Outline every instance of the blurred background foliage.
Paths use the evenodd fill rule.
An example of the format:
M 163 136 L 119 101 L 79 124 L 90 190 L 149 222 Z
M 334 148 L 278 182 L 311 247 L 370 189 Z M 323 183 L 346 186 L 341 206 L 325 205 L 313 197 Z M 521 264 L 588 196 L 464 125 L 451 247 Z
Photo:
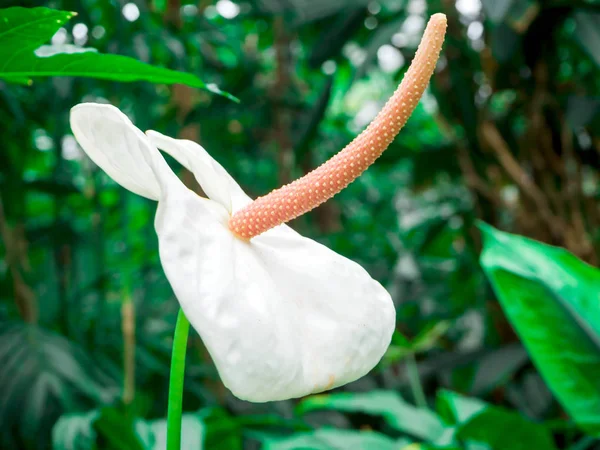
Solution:
M 556 245 L 597 266 L 600 255 L 599 212 L 600 124 L 600 4 L 594 1 L 528 0 L 199 0 L 25 1 L 1 0 L 0 6 L 45 6 L 79 13 L 53 36 L 51 44 L 88 47 L 191 73 L 237 96 L 240 102 L 190 87 L 58 77 L 34 80 L 32 86 L 0 83 L 0 448 L 130 449 L 163 448 L 170 348 L 178 305 L 161 269 L 153 226 L 154 204 L 117 186 L 85 156 L 70 133 L 68 110 L 81 101 L 111 102 L 127 113 L 142 130 L 150 128 L 201 143 L 254 198 L 306 173 L 343 147 L 370 121 L 396 87 L 413 56 L 428 16 L 441 11 L 449 17 L 447 40 L 430 87 L 408 124 L 381 159 L 345 191 L 313 212 L 291 223 L 294 228 L 361 264 L 391 291 L 398 312 L 398 331 L 387 355 L 373 373 L 327 396 L 255 405 L 234 399 L 222 385 L 199 336 L 191 335 L 185 385 L 183 441 L 187 448 L 390 448 L 421 449 L 437 447 L 477 449 L 596 448 L 595 433 L 585 434 L 568 418 L 510 325 L 478 262 L 482 242 L 474 221 L 479 218 L 502 229 Z M 201 192 L 190 174 L 170 160 L 190 188 Z M 597 377 L 588 391 L 600 396 Z M 561 334 L 560 322 L 549 334 Z

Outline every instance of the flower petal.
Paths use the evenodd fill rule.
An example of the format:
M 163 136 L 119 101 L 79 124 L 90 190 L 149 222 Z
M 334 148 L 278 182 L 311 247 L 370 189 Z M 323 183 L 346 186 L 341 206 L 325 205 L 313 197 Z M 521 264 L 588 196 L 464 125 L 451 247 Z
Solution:
M 172 182 L 175 176 L 158 151 L 138 128 L 134 126 L 127 116 L 114 106 L 105 104 L 89 103 L 83 103 L 72 107 L 70 115 L 70 122 L 72 130 L 78 142 L 89 157 L 115 181 L 130 191 L 153 200 L 158 200 L 161 194 L 161 182 L 160 177 L 164 177 L 163 182 Z
M 284 227 L 269 231 L 248 242 L 238 239 L 229 231 L 226 220 L 210 219 L 197 203 L 201 199 L 188 192 L 172 201 L 159 202 L 156 225 L 163 268 L 188 319 L 201 336 L 211 355 L 226 386 L 239 398 L 257 402 L 287 399 L 325 390 L 348 383 L 364 375 L 376 365 L 388 347 L 395 324 L 395 312 L 389 293 L 358 265 L 321 245 Z
M 152 130 L 148 130 L 146 133 L 151 142 L 157 147 L 169 154 L 185 167 L 193 173 L 196 179 L 204 191 L 210 199 L 219 203 L 223 206 L 231 213 L 231 197 L 228 180 L 218 172 L 215 162 L 201 146 L 189 140 L 174 139 Z

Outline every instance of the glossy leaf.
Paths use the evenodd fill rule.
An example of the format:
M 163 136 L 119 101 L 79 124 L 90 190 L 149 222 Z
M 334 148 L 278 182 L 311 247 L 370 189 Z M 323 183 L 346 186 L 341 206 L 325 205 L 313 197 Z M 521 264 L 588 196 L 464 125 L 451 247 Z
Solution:
M 8 325 L 3 324 L 4 329 L 0 334 L 0 384 L 3 394 L 0 399 L 0 423 L 19 431 L 20 438 L 26 443 L 44 442 L 47 436 L 39 432 L 46 426 L 45 421 L 50 417 L 59 415 L 61 411 L 82 408 L 87 404 L 111 401 L 116 393 L 116 385 L 110 389 L 110 383 L 81 349 L 63 337 L 33 325 L 16 323 Z M 8 446 L 3 440 L 8 434 L 0 435 L 0 446 Z M 24 424 L 20 428 L 12 425 L 20 421 Z
M 14 7 L 0 11 L 0 77 L 10 82 L 15 81 L 23 84 L 32 77 L 65 76 L 88 77 L 122 82 L 143 81 L 170 84 L 178 83 L 198 88 L 203 88 L 237 101 L 233 96 L 222 91 L 213 84 L 206 84 L 195 75 L 150 65 L 125 56 L 117 55 L 101 54 L 94 51 L 74 50 L 56 54 L 55 51 L 33 52 L 50 39 L 55 32 L 76 14 L 69 12 L 52 10 L 47 8 L 28 8 Z M 39 56 L 44 54 L 52 56 Z
M 492 406 L 478 399 L 466 397 L 450 391 L 442 391 L 438 394 L 437 406 L 447 422 L 456 425 L 457 432 L 456 436 L 461 442 L 472 441 L 488 445 L 492 450 L 515 449 L 543 449 L 551 450 L 556 448 L 549 432 L 543 425 L 528 420 L 519 414 L 505 409 Z
M 521 338 L 533 361 L 555 395 L 574 420 L 591 433 L 598 434 L 600 428 L 600 271 L 582 262 L 564 250 L 539 243 L 529 239 L 501 232 L 485 224 L 480 224 L 484 239 L 484 249 L 481 255 L 481 264 L 489 278 L 506 315 Z
M 406 448 L 410 443 L 404 439 L 396 440 L 375 432 L 367 431 L 362 432 L 350 430 L 330 429 L 320 429 L 313 432 L 305 433 L 298 433 L 288 437 L 280 438 L 276 438 L 268 437 L 263 440 L 263 450 L 282 450 L 305 449 L 317 450 L 348 449 L 366 450 L 370 449 L 387 450 L 397 450 Z
M 427 410 L 417 408 L 405 402 L 395 391 L 375 391 L 364 393 L 343 393 L 327 395 L 311 396 L 298 405 L 297 411 L 301 414 L 316 410 L 327 409 L 355 413 L 363 413 L 382 416 L 387 424 L 396 430 L 417 438 L 432 442 L 447 443 L 451 434 L 440 419 L 433 413 Z

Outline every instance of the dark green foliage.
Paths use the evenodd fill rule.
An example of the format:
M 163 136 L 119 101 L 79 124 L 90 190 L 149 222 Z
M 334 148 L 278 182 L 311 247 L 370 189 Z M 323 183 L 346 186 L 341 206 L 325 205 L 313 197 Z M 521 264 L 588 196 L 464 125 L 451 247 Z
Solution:
M 153 225 L 155 205 L 120 188 L 83 155 L 68 126 L 69 108 L 82 101 L 107 101 L 120 107 L 139 127 L 199 141 L 254 198 L 309 171 L 348 144 L 395 89 L 414 54 L 425 16 L 442 11 L 450 22 L 441 60 L 428 92 L 401 134 L 371 169 L 334 199 L 290 225 L 359 263 L 388 288 L 396 304 L 398 324 L 391 346 L 379 366 L 364 378 L 334 392 L 286 402 L 251 404 L 234 399 L 223 386 L 198 335 L 190 335 L 185 382 L 183 448 L 235 449 L 491 449 L 596 449 L 600 404 L 600 276 L 596 268 L 600 254 L 600 33 L 600 6 L 592 1 L 490 0 L 475 1 L 253 0 L 247 2 L 144 0 L 134 2 L 5 0 L 0 9 L 0 376 L 0 449 L 164 449 L 170 347 L 178 305 L 162 272 Z M 190 174 L 169 160 L 191 189 L 198 189 Z M 134 364 L 125 370 L 126 346 L 135 345 Z M 560 250 L 495 228 L 567 249 Z M 476 229 L 477 218 L 495 226 Z M 124 388 L 133 377 L 135 390 Z

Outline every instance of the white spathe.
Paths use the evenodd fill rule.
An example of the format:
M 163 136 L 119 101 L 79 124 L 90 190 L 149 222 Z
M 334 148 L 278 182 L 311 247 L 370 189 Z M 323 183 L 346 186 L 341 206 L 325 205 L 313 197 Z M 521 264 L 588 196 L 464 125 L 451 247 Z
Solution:
M 355 380 L 369 372 L 379 361 L 388 347 L 395 325 L 395 311 L 389 293 L 358 264 L 299 234 L 284 224 L 246 242 L 234 236 L 228 227 L 229 216 L 252 201 L 226 171 L 199 145 L 190 141 L 172 139 L 154 131 L 143 133 L 118 109 L 110 105 L 83 103 L 71 109 L 71 126 L 76 138 L 89 157 L 119 184 L 138 194 L 158 201 L 155 225 L 159 240 L 160 257 L 165 273 L 186 316 L 207 347 L 225 385 L 240 399 L 257 402 L 289 399 L 327 390 Z M 192 172 L 209 198 L 202 198 L 184 186 L 167 164 L 157 147 L 169 154 Z

